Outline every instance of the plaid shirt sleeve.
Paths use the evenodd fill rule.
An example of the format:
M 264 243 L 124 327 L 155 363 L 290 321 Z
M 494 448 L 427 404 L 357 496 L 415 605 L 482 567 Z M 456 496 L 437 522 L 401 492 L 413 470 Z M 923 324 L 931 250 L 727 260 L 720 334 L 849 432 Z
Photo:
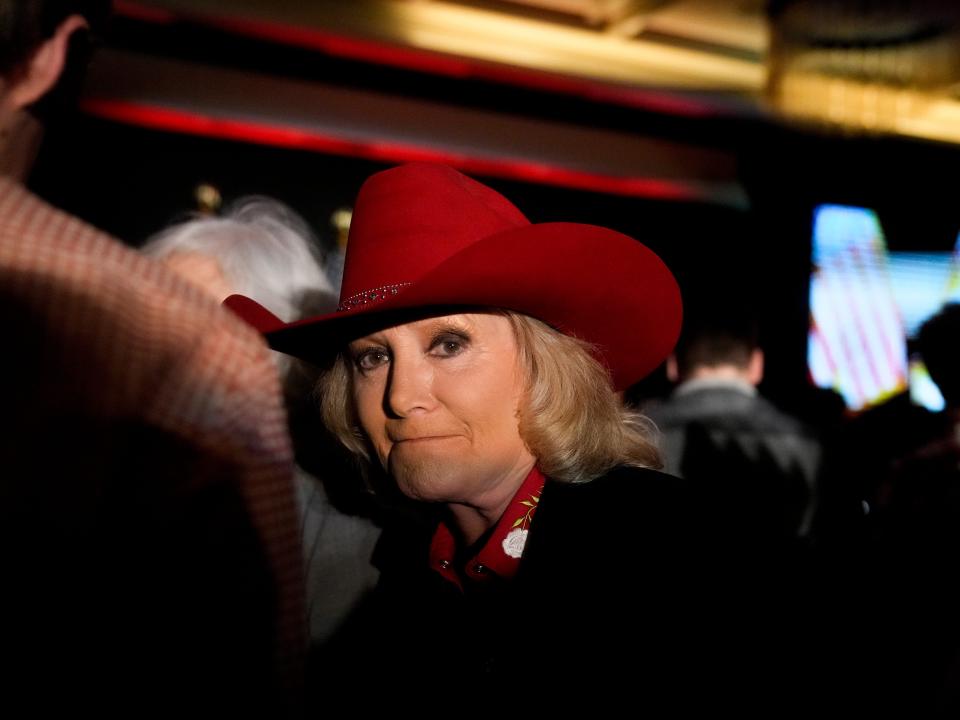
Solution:
M 277 370 L 261 338 L 232 315 L 159 265 L 72 217 L 50 207 L 18 185 L 0 177 L 0 302 L 26 308 L 48 328 L 55 328 L 59 348 L 92 348 L 84 357 L 89 367 L 76 367 L 68 357 L 59 362 L 60 378 L 41 378 L 41 382 L 62 383 L 63 392 L 48 391 L 47 396 L 63 396 L 99 417 L 128 418 L 189 444 L 200 456 L 227 462 L 272 577 L 275 645 L 273 653 L 277 681 L 293 699 L 300 688 L 305 633 L 302 568 L 293 485 L 293 463 Z M 189 486 L 191 469 L 188 465 L 174 481 Z M 5 437 L 12 448 L 16 432 Z

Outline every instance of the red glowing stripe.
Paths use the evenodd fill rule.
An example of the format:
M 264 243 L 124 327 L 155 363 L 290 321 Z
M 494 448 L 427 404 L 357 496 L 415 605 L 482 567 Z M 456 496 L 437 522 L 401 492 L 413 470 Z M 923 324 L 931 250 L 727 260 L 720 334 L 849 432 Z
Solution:
M 88 99 L 81 102 L 83 111 L 93 116 L 152 129 L 287 148 L 341 155 L 392 163 L 427 161 L 448 164 L 471 173 L 619 195 L 665 200 L 700 201 L 711 198 L 707 193 L 685 183 L 641 177 L 616 177 L 567 169 L 558 166 L 524 160 L 489 159 L 397 142 L 352 140 L 287 126 L 257 122 L 233 120 L 179 110 L 125 101 Z
M 836 384 L 839 384 L 840 370 L 839 365 L 829 344 L 824 336 L 819 324 L 814 317 L 811 330 L 811 336 L 808 341 L 816 344 L 823 356 L 826 364 L 830 370 Z
M 487 62 L 337 34 L 333 32 L 259 19 L 221 17 L 189 13 L 184 18 L 235 34 L 318 51 L 337 57 L 462 79 L 470 78 L 579 97 L 594 102 L 600 102 L 680 116 L 701 118 L 717 116 L 717 112 L 706 103 L 642 89 Z M 128 0 L 121 0 L 115 4 L 115 13 L 150 22 L 170 22 L 169 14 Z M 160 19 L 151 19 L 155 13 Z
M 842 386 L 844 381 L 849 378 L 852 393 L 858 406 L 869 404 L 870 398 L 862 383 L 862 378 L 856 370 L 855 353 L 850 347 L 850 339 L 844 331 L 844 313 L 850 306 L 841 301 L 846 288 L 834 268 L 821 268 L 818 273 L 821 291 L 830 301 L 817 304 L 816 324 L 821 333 L 824 349 L 831 347 L 831 340 L 836 351 L 832 365 L 838 386 Z M 830 328 L 830 337 L 826 336 L 828 332 L 820 328 Z
M 126 0 L 114 0 L 113 5 L 113 10 L 114 14 L 131 19 L 159 24 L 168 24 L 176 21 L 176 15 L 171 11 L 156 7 L 137 3 Z
M 905 336 L 900 310 L 895 300 L 889 278 L 885 273 L 880 291 L 886 304 L 882 311 L 876 302 L 865 302 L 871 317 L 871 324 L 880 338 L 888 368 L 898 368 L 902 366 L 899 344 Z M 860 246 L 854 245 L 850 250 L 851 259 L 856 266 L 883 269 L 890 272 L 882 251 L 870 247 L 865 254 Z M 885 316 L 897 318 L 898 326 L 891 332 L 886 332 Z M 873 290 L 881 280 L 876 273 L 865 274 Z M 906 382 L 906 374 L 895 372 L 897 381 L 902 384 Z

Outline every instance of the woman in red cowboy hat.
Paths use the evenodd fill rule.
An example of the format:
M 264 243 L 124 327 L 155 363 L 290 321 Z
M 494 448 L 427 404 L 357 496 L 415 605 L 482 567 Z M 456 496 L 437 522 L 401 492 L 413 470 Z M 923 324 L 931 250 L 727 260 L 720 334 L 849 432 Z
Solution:
M 418 162 L 380 172 L 365 181 L 355 204 L 338 312 L 287 324 L 246 298 L 234 296 L 226 303 L 263 332 L 273 348 L 330 366 L 320 386 L 325 423 L 369 470 L 384 471 L 400 491 L 427 510 L 385 529 L 376 557 L 382 579 L 361 632 L 331 651 L 325 670 L 344 670 L 353 656 L 371 681 L 429 685 L 435 692 L 480 691 L 486 700 L 521 690 L 543 694 L 542 681 L 573 674 L 577 681 L 550 687 L 551 697 L 597 693 L 600 687 L 673 694 L 705 652 L 701 604 L 709 555 L 699 512 L 680 480 L 657 472 L 659 456 L 649 422 L 622 405 L 617 392 L 657 367 L 671 350 L 681 327 L 681 302 L 675 279 L 656 255 L 633 239 L 601 227 L 568 223 L 532 224 L 502 195 L 450 168 Z

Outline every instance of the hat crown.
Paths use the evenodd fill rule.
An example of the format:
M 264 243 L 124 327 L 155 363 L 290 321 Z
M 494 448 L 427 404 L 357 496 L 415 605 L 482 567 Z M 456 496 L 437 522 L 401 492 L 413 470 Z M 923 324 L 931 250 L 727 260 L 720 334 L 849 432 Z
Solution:
M 668 355 L 679 333 L 683 307 L 675 278 L 655 253 L 635 240 L 614 230 L 592 225 L 559 222 L 531 224 L 518 209 L 498 193 L 445 166 L 417 163 L 383 171 L 366 180 L 358 195 L 348 246 L 339 312 L 285 323 L 251 300 L 234 295 L 225 303 L 266 335 L 272 348 L 324 365 L 351 338 L 364 335 L 381 322 L 396 322 L 395 312 L 456 306 L 497 307 L 537 318 L 558 331 L 586 341 L 611 374 L 614 387 L 622 390 L 651 371 Z
M 340 300 L 340 310 L 349 310 L 364 301 L 373 301 L 413 283 L 445 260 L 479 241 L 504 230 L 530 225 L 529 220 L 502 195 L 448 167 L 422 163 L 411 163 L 377 173 L 365 181 L 358 194 L 349 235 Z

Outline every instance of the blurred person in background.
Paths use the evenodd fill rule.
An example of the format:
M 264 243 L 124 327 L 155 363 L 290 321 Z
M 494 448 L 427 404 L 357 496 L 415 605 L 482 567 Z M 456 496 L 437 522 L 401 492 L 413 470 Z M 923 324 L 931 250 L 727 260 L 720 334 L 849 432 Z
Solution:
M 335 308 L 336 298 L 317 251 L 317 242 L 305 221 L 289 207 L 271 198 L 251 196 L 238 199 L 219 217 L 200 216 L 172 225 L 148 240 L 141 251 L 160 260 L 219 302 L 231 294 L 241 293 L 255 299 L 287 323 Z M 319 417 L 319 409 L 312 391 L 316 381 L 316 370 L 288 356 L 277 353 L 273 355 L 282 376 L 297 464 L 297 490 L 301 516 L 301 534 L 306 566 L 307 604 L 311 643 L 317 648 L 332 637 L 375 584 L 378 574 L 370 559 L 380 530 L 369 516 L 377 514 L 372 498 L 355 490 L 356 471 L 331 447 Z
M 960 515 L 960 373 L 960 304 L 947 304 L 922 324 L 917 337 L 916 348 L 925 366 L 944 399 L 944 409 L 932 416 L 927 436 L 913 448 L 893 460 L 882 485 L 877 511 L 884 523 L 891 523 L 912 542 L 922 538 L 933 547 L 960 549 L 960 526 L 956 521 Z
M 715 299 L 713 306 L 689 312 L 677 347 L 667 361 L 667 375 L 677 385 L 665 401 L 648 405 L 645 410 L 661 431 L 666 471 L 705 485 L 704 489 L 715 496 L 717 512 L 729 512 L 731 522 L 746 530 L 768 533 L 784 539 L 805 537 L 810 528 L 822 448 L 814 431 L 799 420 L 779 410 L 756 389 L 764 375 L 764 355 L 758 343 L 757 328 L 748 307 L 731 301 Z
M 921 325 L 915 346 L 931 377 L 944 397 L 945 408 L 931 416 L 925 427 L 927 433 L 913 448 L 890 460 L 878 483 L 880 489 L 874 509 L 873 538 L 876 543 L 877 586 L 873 596 L 884 598 L 882 622 L 877 624 L 878 632 L 885 638 L 882 680 L 889 707 L 923 716 L 956 717 L 960 709 L 960 616 L 956 613 L 960 598 L 953 572 L 960 549 L 960 341 L 960 304 L 947 304 Z
M 292 480 L 292 457 L 275 369 L 260 337 L 176 275 L 79 220 L 50 206 L 23 187 L 48 119 L 62 120 L 77 92 L 91 38 L 107 15 L 109 2 L 0 0 L 0 321 L 4 328 L 5 429 L 0 435 L 0 562 L 3 569 L 2 645 L 5 704 L 37 716 L 168 717 L 185 713 L 235 717 L 288 717 L 298 713 L 304 639 L 301 568 Z

